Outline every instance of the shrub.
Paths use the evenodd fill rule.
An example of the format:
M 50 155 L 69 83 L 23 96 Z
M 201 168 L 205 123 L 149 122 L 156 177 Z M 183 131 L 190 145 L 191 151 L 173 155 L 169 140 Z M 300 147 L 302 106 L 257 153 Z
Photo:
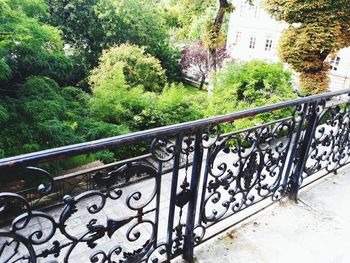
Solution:
M 114 124 L 127 124 L 132 121 L 134 116 L 140 113 L 144 109 L 147 102 L 144 96 L 144 90 L 140 87 L 131 87 L 127 85 L 123 72 L 123 64 L 119 62 L 111 66 L 109 71 L 101 71 L 100 69 L 94 72 L 90 78 L 93 94 L 90 104 L 92 113 L 98 120 Z
M 222 71 L 217 74 L 217 85 L 215 88 L 213 97 L 210 98 L 208 108 L 205 112 L 207 116 L 224 114 L 276 103 L 286 100 L 292 99 L 296 97 L 291 84 L 291 73 L 283 69 L 283 64 L 271 64 L 260 61 L 251 61 L 251 62 L 239 64 L 235 63 L 229 63 Z M 254 117 L 235 122 L 234 127 L 238 129 L 249 127 L 286 116 L 290 114 L 290 109 L 286 109 L 262 114 Z
M 145 48 L 134 45 L 127 44 L 123 44 L 105 51 L 101 57 L 99 66 L 93 71 L 93 76 L 100 76 L 106 74 L 113 74 L 116 70 L 116 66 L 122 68 L 126 83 L 133 87 L 140 85 L 147 91 L 161 91 L 166 82 L 165 72 L 162 67 L 159 60 L 145 52 Z
M 188 93 L 182 84 L 172 84 L 166 86 L 163 91 L 159 96 L 155 96 L 149 95 L 148 99 L 154 103 L 149 103 L 148 107 L 146 108 L 139 114 L 134 117 L 134 128 L 140 130 L 162 126 L 170 125 L 178 123 L 185 122 L 202 118 L 204 116 L 200 108 L 200 103 L 197 104 L 193 97 L 195 96 L 188 96 Z

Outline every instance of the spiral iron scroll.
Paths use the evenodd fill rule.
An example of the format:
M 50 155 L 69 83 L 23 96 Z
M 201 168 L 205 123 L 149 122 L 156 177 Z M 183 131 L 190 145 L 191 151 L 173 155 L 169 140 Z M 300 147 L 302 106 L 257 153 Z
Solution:
M 328 172 L 334 172 L 342 166 L 349 162 L 350 152 L 350 106 L 348 103 L 339 105 L 332 107 L 326 107 L 326 102 L 323 101 L 318 103 L 317 109 L 309 109 L 310 114 L 316 114 L 317 118 L 316 120 L 314 133 L 311 139 L 311 143 L 304 169 L 303 179 L 304 179 L 324 169 Z
M 198 232 L 195 239 L 199 242 L 203 237 L 206 228 L 268 197 L 272 197 L 273 200 L 279 199 L 286 188 L 283 182 L 283 169 L 291 140 L 294 126 L 292 120 L 285 120 L 274 124 L 265 125 L 242 132 L 235 133 L 228 136 L 223 136 L 213 145 L 209 149 L 209 157 L 208 177 L 206 187 L 206 196 L 201 216 L 204 226 L 201 225 L 197 226 Z
M 29 202 L 19 194 L 9 193 L 0 193 L 0 214 L 2 218 L 7 217 L 11 221 L 9 227 L 0 228 L 0 262 L 37 262 L 41 259 L 46 258 L 57 259 L 58 262 L 71 262 L 72 253 L 81 245 L 93 252 L 88 259 L 91 262 L 148 262 L 149 255 L 155 258 L 154 254 L 164 254 L 164 249 L 159 248 L 155 251 L 156 234 L 155 227 L 157 223 L 152 215 L 157 211 L 158 207 L 154 205 L 154 200 L 159 193 L 157 183 L 158 172 L 148 164 L 134 162 L 126 165 L 110 173 L 107 178 L 99 178 L 100 181 L 108 182 L 109 188 L 105 191 L 91 190 L 76 196 L 64 196 L 64 206 L 57 219 L 49 213 L 33 210 Z M 133 174 L 140 173 L 145 173 L 154 179 L 153 191 L 145 193 L 140 189 L 129 192 L 126 197 L 124 191 L 113 186 L 113 178 L 120 176 L 125 176 L 125 173 Z M 129 226 L 125 238 L 130 243 L 128 249 L 141 240 L 147 240 L 133 251 L 128 251 L 121 245 L 116 245 L 107 251 L 97 249 L 100 240 L 114 238 L 119 229 Z M 120 207 L 124 196 L 125 196 L 125 206 L 130 213 L 126 217 L 117 213 L 118 218 L 112 218 L 113 215 L 108 215 L 107 221 L 103 222 L 98 215 L 103 213 L 107 202 L 115 203 L 116 207 Z M 70 224 L 75 221 L 74 217 L 83 211 L 87 215 L 81 220 L 86 220 L 84 230 L 76 234 Z M 49 195 L 51 190 L 54 186 L 54 179 L 48 179 L 49 184 L 39 186 L 37 191 L 43 195 Z M 30 166 L 26 171 L 35 172 L 40 176 L 50 176 L 47 172 Z M 19 215 L 11 219 L 11 211 L 15 207 L 19 207 L 16 211 Z M 40 221 L 40 225 L 33 224 Z

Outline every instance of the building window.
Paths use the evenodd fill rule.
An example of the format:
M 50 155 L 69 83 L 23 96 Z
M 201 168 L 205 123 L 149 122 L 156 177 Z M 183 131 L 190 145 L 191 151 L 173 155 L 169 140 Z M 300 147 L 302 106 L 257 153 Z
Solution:
M 233 44 L 235 46 L 237 46 L 239 43 L 241 38 L 242 32 L 236 32 L 235 38 Z
M 331 70 L 336 71 L 338 70 L 338 68 L 340 61 L 340 57 L 335 57 L 337 58 L 332 58 L 331 63 L 331 67 L 330 65 Z
M 240 7 L 240 11 L 239 14 L 242 18 L 245 14 L 246 12 L 246 4 L 242 4 Z
M 265 45 L 265 51 L 271 51 L 272 47 L 272 43 L 273 43 L 272 37 L 267 37 Z
M 250 37 L 249 48 L 251 49 L 255 49 L 256 40 L 256 36 L 252 36 Z

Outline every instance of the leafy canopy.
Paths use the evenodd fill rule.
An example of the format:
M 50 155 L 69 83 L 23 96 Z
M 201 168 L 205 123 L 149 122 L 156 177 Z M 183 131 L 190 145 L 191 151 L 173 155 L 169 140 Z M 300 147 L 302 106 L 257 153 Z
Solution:
M 329 65 L 326 59 L 329 55 L 334 55 L 339 49 L 350 46 L 350 2 L 346 0 L 338 0 L 334 1 L 328 0 L 310 0 L 306 1 L 292 0 L 265 0 L 264 4 L 267 11 L 278 20 L 284 21 L 290 24 L 289 28 L 284 31 L 281 38 L 279 46 L 279 53 L 282 60 L 291 65 L 293 69 L 300 73 L 300 80 L 303 91 L 308 94 L 313 94 L 323 92 L 328 89 L 329 81 L 328 77 Z
M 53 27 L 42 23 L 37 19 L 45 17 L 46 4 L 43 0 L 19 1 L 0 0 L 0 87 L 4 89 L 15 89 L 16 83 L 21 83 L 28 77 L 32 75 L 38 75 L 51 77 L 61 84 L 69 84 L 71 75 L 69 73 L 73 71 L 73 63 L 71 59 L 65 56 L 62 50 L 63 46 L 63 42 L 60 38 L 60 31 Z
M 139 47 L 135 45 L 123 44 L 122 45 L 111 48 L 103 52 L 102 57 L 101 55 L 99 66 L 93 70 L 90 80 L 93 86 L 95 82 L 105 78 L 105 75 L 113 75 L 115 71 L 116 66 L 122 68 L 126 83 L 132 87 L 141 86 L 148 91 L 161 91 L 166 82 L 165 72 L 162 68 L 160 61 L 156 58 L 146 53 L 144 47 Z
M 88 68 L 94 68 L 98 63 L 98 59 L 103 50 L 107 49 L 113 46 L 125 43 L 129 43 L 145 47 L 146 52 L 158 58 L 166 72 L 168 79 L 178 79 L 179 69 L 179 65 L 177 61 L 179 57 L 179 52 L 170 45 L 170 37 L 162 9 L 157 1 L 149 0 L 120 0 L 116 1 L 112 0 L 87 0 L 83 1 L 79 0 L 64 1 L 60 0 L 47 0 L 50 7 L 50 23 L 62 29 L 64 39 L 76 52 L 81 54 L 88 65 Z
M 276 103 L 296 98 L 296 95 L 292 89 L 291 80 L 291 73 L 284 70 L 282 64 L 271 64 L 260 61 L 252 61 L 250 62 L 241 64 L 233 63 L 228 63 L 217 75 L 217 85 L 212 96 L 209 100 L 209 105 L 206 111 L 207 116 L 219 115 L 228 113 Z M 234 126 L 239 129 L 253 126 L 268 121 L 275 120 L 280 117 L 290 114 L 291 113 L 282 111 L 265 114 L 235 122 Z

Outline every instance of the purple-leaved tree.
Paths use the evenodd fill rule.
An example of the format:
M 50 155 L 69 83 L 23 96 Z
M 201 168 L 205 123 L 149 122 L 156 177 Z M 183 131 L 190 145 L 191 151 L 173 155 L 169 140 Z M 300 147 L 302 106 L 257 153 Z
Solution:
M 200 81 L 200 89 L 202 89 L 206 79 L 207 79 L 210 72 L 212 70 L 210 64 L 210 54 L 208 48 L 205 47 L 203 41 L 199 41 L 192 42 L 184 47 L 181 52 L 181 65 L 183 72 L 190 76 L 194 77 Z M 216 67 L 219 68 L 223 65 L 224 60 L 229 57 L 227 52 L 225 46 L 217 49 L 216 52 Z

